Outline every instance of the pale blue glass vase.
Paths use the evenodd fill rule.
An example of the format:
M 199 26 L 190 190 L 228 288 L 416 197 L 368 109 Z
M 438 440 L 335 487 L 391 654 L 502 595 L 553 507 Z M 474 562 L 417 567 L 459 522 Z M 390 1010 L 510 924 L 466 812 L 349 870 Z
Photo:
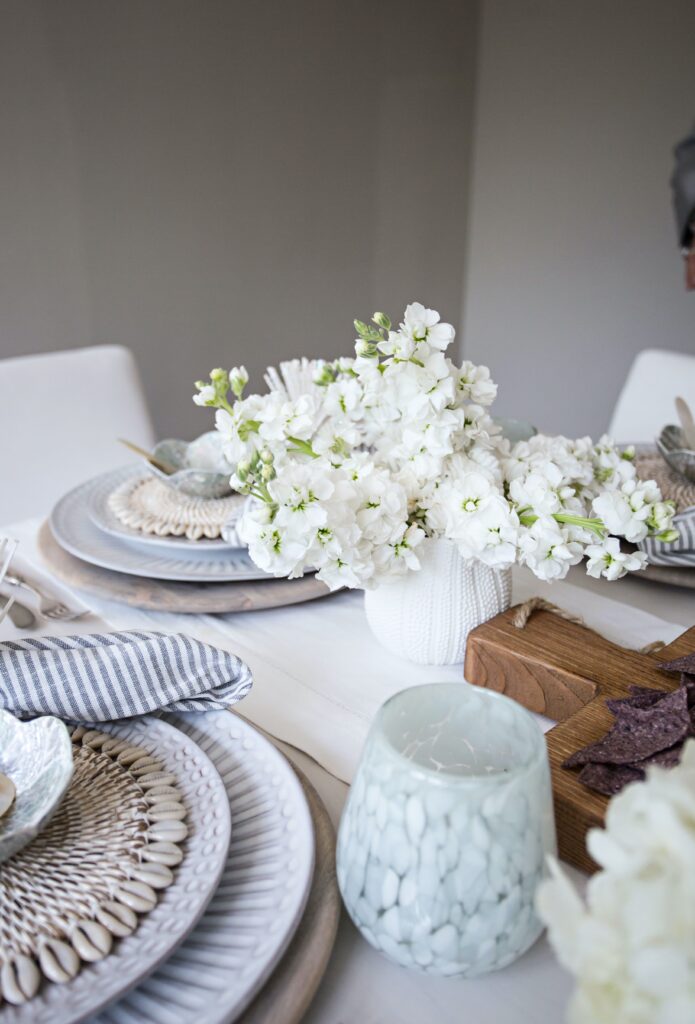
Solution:
M 365 939 L 397 963 L 433 974 L 471 977 L 509 965 L 534 943 L 543 929 L 533 907 L 536 888 L 544 874 L 546 854 L 557 852 L 549 768 L 544 737 L 534 718 L 518 704 L 497 693 L 460 683 L 419 686 L 400 692 L 384 704 L 374 721 L 340 824 L 337 853 L 338 881 L 346 908 Z

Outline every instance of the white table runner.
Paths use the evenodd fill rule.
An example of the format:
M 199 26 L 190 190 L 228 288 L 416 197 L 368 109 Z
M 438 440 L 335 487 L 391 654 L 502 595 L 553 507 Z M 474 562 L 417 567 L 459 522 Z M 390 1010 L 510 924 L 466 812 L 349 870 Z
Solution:
M 65 624 L 46 623 L 46 633 L 63 633 L 96 631 L 105 626 L 120 630 L 135 628 L 183 632 L 236 654 L 250 665 L 256 682 L 250 696 L 239 705 L 240 713 L 272 735 L 304 751 L 335 776 L 347 782 L 352 778 L 373 715 L 384 700 L 404 687 L 423 682 L 461 680 L 461 665 L 436 668 L 413 664 L 384 650 L 372 635 L 363 612 L 361 593 L 347 592 L 306 604 L 271 610 L 223 615 L 186 615 L 149 612 L 79 594 L 79 598 L 99 616 Z M 547 585 L 521 569 L 514 575 L 514 601 L 522 601 L 536 593 L 576 614 L 608 638 L 629 647 L 638 647 L 655 640 L 672 641 L 684 628 L 619 602 L 609 595 L 619 596 L 620 583 L 604 585 L 605 596 L 564 582 Z M 3 532 L 20 540 L 21 557 L 35 575 L 45 573 L 36 546 L 38 519 L 8 526 Z

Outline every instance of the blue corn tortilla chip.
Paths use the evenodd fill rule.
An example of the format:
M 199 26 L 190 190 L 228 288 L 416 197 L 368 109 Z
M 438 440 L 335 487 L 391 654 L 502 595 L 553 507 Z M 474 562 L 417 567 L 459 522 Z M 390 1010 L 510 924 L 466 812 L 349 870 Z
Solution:
M 612 727 L 602 739 L 572 754 L 564 761 L 563 768 L 579 767 L 591 763 L 596 764 L 633 765 L 684 740 L 690 730 L 691 722 L 687 704 L 687 693 L 684 687 L 670 693 L 648 708 L 623 706 Z
M 668 662 L 660 662 L 659 667 L 665 671 L 674 672 L 678 672 L 690 675 L 695 675 L 695 652 L 692 652 L 682 657 Z
M 628 765 L 597 764 L 589 763 L 584 766 L 579 775 L 579 781 L 589 788 L 597 792 L 610 797 L 618 793 L 629 783 L 642 780 L 645 775 L 645 771 Z
M 669 691 L 659 691 L 636 686 L 630 686 L 630 696 L 623 698 L 605 700 L 606 705 L 617 718 L 623 708 L 647 708 L 652 706 L 660 701 L 667 696 Z
M 656 765 L 665 768 L 671 768 L 680 763 L 683 747 L 682 742 L 654 754 L 640 762 L 637 762 L 634 766 L 635 769 L 645 769 L 649 765 Z

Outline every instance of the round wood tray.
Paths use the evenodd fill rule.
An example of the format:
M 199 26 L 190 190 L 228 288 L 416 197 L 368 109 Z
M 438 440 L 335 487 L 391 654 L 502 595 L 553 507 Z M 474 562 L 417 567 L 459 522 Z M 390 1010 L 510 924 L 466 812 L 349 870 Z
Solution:
M 280 1020 L 285 1024 L 299 1024 L 310 1005 L 328 964 L 336 936 L 340 915 L 341 903 L 335 873 L 335 833 L 327 811 L 316 791 L 301 770 L 292 765 L 303 787 L 311 812 L 315 835 L 315 868 L 312 886 L 302 920 L 286 953 L 262 990 L 239 1019 L 240 1024 L 276 1024 Z
M 662 566 L 658 565 L 650 564 L 643 570 L 634 574 L 637 579 L 641 577 L 645 579 L 689 589 L 695 589 L 695 567 Z
M 165 611 L 173 613 L 207 614 L 252 611 L 285 606 L 328 596 L 330 592 L 324 584 L 311 574 L 295 580 L 271 579 L 264 581 L 198 583 L 157 580 L 120 573 L 90 564 L 64 551 L 56 541 L 46 521 L 41 527 L 38 536 L 38 549 L 43 559 L 57 578 L 68 585 L 103 598 L 154 611 Z

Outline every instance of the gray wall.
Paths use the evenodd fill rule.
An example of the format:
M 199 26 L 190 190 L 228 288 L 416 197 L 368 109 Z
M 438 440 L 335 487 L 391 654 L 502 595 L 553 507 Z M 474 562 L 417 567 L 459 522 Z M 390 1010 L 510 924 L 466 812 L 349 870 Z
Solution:
M 207 428 L 210 418 L 191 404 L 192 382 L 214 366 L 245 361 L 257 383 L 267 363 L 302 353 L 328 355 L 351 351 L 351 320 L 382 308 L 397 314 L 407 299 L 420 298 L 456 321 L 461 303 L 477 16 L 476 0 L 187 0 L 0 0 L 0 356 L 120 341 L 136 351 L 160 433 L 192 436 Z
M 536 421 L 542 428 L 574 434 L 603 430 L 633 354 L 648 346 L 695 352 L 695 295 L 685 294 L 670 207 L 671 148 L 695 120 L 695 5 L 689 0 L 581 0 L 484 0 L 479 54 L 473 179 L 468 248 L 464 348 L 469 357 L 489 364 L 500 386 L 499 411 Z

